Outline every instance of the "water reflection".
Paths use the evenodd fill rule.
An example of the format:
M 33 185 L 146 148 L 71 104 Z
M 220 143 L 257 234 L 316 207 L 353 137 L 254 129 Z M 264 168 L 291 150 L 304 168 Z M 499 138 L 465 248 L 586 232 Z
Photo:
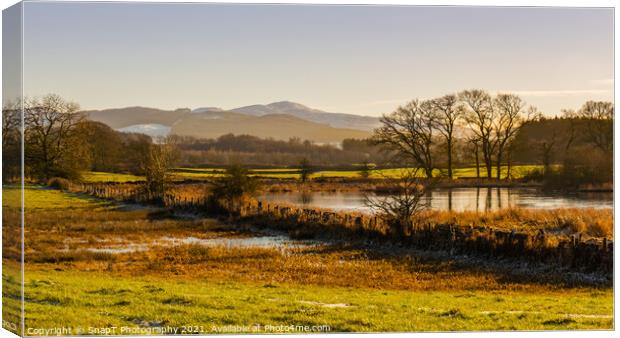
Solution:
M 311 205 L 314 199 L 314 196 L 312 192 L 304 191 L 303 190 L 300 194 L 300 203 L 304 205 Z
M 613 208 L 613 193 L 603 193 L 563 194 L 545 194 L 533 188 L 455 188 L 453 189 L 440 189 L 430 192 L 426 197 L 428 205 L 437 210 L 466 211 L 488 211 L 514 207 L 542 209 L 567 208 Z M 362 194 L 357 192 L 342 192 L 338 193 L 330 192 L 298 192 L 296 193 L 270 193 L 258 197 L 262 200 L 286 202 L 300 205 L 341 210 L 369 211 L 364 204 L 364 198 Z

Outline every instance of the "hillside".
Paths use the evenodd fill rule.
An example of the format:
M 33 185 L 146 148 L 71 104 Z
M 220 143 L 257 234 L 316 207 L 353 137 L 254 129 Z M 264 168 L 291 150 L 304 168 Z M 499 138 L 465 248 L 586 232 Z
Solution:
M 310 109 L 304 106 L 290 103 L 273 104 L 254 109 L 247 107 L 236 112 L 223 110 L 211 107 L 205 108 L 199 108 L 192 111 L 188 109 L 164 110 L 142 107 L 131 107 L 114 109 L 83 111 L 89 119 L 104 123 L 119 131 L 144 133 L 154 137 L 164 136 L 169 133 L 184 136 L 192 136 L 198 138 L 212 138 L 231 133 L 237 135 L 246 134 L 266 138 L 270 137 L 279 140 L 287 140 L 293 137 L 321 143 L 339 143 L 346 138 L 364 138 L 370 136 L 370 128 L 355 129 L 368 119 L 375 119 L 355 115 L 326 113 L 318 111 L 302 113 L 302 111 Z M 313 120 L 334 121 L 341 121 L 337 124 L 345 127 L 334 127 L 325 122 L 317 122 Z M 290 114 L 279 113 L 295 107 Z M 309 116 L 306 120 L 296 115 Z M 350 126 L 344 122 L 348 120 L 352 121 Z M 330 118 L 318 118 L 322 114 Z
M 371 131 L 380 125 L 379 118 L 349 114 L 333 113 L 323 111 L 305 106 L 297 103 L 286 101 L 282 101 L 264 105 L 254 105 L 236 108 L 230 110 L 232 111 L 255 116 L 262 116 L 272 114 L 288 114 L 309 121 L 328 125 L 337 128 L 347 128 L 367 131 Z
M 83 111 L 91 120 L 104 123 L 115 129 L 123 128 L 138 125 L 156 124 L 166 126 L 170 126 L 177 121 L 183 116 L 191 113 L 190 109 L 178 109 L 173 111 L 169 111 L 152 108 L 142 107 L 126 107 L 128 108 L 109 109 L 101 110 Z
M 185 116 L 173 124 L 171 133 L 179 135 L 203 138 L 214 138 L 231 133 L 238 135 L 245 134 L 266 138 L 270 137 L 277 140 L 286 140 L 290 138 L 297 137 L 303 140 L 310 140 L 321 143 L 339 143 L 346 138 L 364 138 L 370 136 L 369 132 L 358 130 L 342 128 L 334 128 L 327 125 L 313 122 L 285 114 L 272 114 L 260 116 L 253 116 L 231 112 L 212 112 L 196 113 Z

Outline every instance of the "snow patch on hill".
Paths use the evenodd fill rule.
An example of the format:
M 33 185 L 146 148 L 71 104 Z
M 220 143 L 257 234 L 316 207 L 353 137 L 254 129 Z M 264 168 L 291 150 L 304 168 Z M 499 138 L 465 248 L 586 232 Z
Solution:
M 171 131 L 171 127 L 160 124 L 135 124 L 137 125 L 132 125 L 125 127 L 116 129 L 121 132 L 134 133 L 140 133 L 148 135 L 154 138 L 164 137 L 168 135 Z

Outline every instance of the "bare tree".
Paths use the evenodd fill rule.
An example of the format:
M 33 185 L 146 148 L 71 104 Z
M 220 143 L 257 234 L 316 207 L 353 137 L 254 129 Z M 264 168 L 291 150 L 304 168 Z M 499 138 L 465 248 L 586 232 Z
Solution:
M 577 127 L 576 122 L 577 116 L 577 112 L 571 109 L 563 109 L 562 111 L 563 117 L 569 121 L 568 131 L 566 136 L 567 140 L 564 148 L 564 152 L 565 158 L 568 153 L 576 139 L 577 133 Z
M 583 132 L 588 141 L 606 153 L 612 152 L 613 146 L 613 128 L 614 106 L 611 102 L 595 101 L 587 101 L 577 112 L 577 116 L 589 122 L 584 128 Z
M 392 188 L 395 192 L 387 196 L 377 196 L 365 195 L 365 205 L 368 207 L 380 217 L 385 220 L 390 227 L 392 233 L 395 237 L 406 236 L 419 221 L 418 216 L 430 206 L 425 197 L 429 189 L 428 183 L 425 185 L 419 175 L 419 169 L 415 168 L 413 169 L 404 169 L 403 173 L 400 179 L 396 181 L 392 180 L 393 184 Z
M 163 198 L 170 181 L 170 172 L 176 159 L 176 154 L 175 137 L 166 137 L 166 138 L 159 140 L 159 142 L 151 144 L 142 164 L 142 171 L 144 172 L 146 181 L 145 184 L 145 189 L 150 199 L 154 199 L 155 200 Z
M 448 167 L 448 175 L 451 180 L 453 177 L 453 159 L 454 135 L 455 127 L 459 119 L 463 116 L 464 112 L 458 105 L 458 98 L 454 95 L 446 95 L 442 97 L 432 100 L 431 103 L 437 115 L 437 128 L 443 137 L 446 143 Z
M 7 102 L 3 107 L 2 114 L 2 152 L 3 156 L 2 167 L 2 176 L 3 182 L 8 182 L 18 177 L 21 173 L 21 114 L 22 110 L 19 101 Z
M 493 100 L 489 94 L 482 90 L 475 89 L 473 90 L 466 90 L 459 93 L 459 99 L 462 103 L 462 107 L 465 111 L 465 119 L 474 135 L 480 146 L 486 168 L 488 178 L 492 177 L 492 158 L 497 141 L 494 134 L 493 123 L 496 117 L 496 113 Z
M 498 94 L 494 101 L 496 108 L 496 117 L 493 122 L 493 128 L 496 139 L 496 150 L 497 180 L 501 179 L 501 168 L 504 157 L 504 152 L 509 150 L 509 146 L 522 126 L 532 115 L 536 113 L 536 109 L 531 107 L 525 112 L 525 104 L 519 96 L 511 94 Z
M 10 101 L 3 106 L 2 115 L 2 140 L 4 145 L 9 139 L 14 138 L 16 133 L 20 133 L 21 113 L 21 109 L 20 104 L 16 101 Z
M 437 123 L 437 117 L 433 110 L 430 101 L 424 101 L 414 100 L 404 106 L 398 107 L 396 111 L 388 115 L 384 115 L 381 119 L 382 126 L 374 131 L 373 142 L 376 144 L 382 145 L 389 150 L 394 151 L 399 160 L 407 162 L 412 161 L 415 166 L 422 167 L 426 176 L 431 178 L 433 174 L 434 164 L 432 153 L 434 131 Z
M 544 170 L 543 172 L 545 176 L 550 174 L 550 169 L 552 161 L 553 153 L 556 144 L 557 138 L 557 134 L 555 130 L 551 132 L 549 137 L 541 140 L 538 143 L 539 150 Z
M 471 147 L 472 151 L 474 155 L 476 170 L 476 178 L 480 178 L 480 147 L 480 143 L 476 136 L 474 134 L 474 136 L 467 138 L 467 142 Z
M 24 112 L 25 134 L 25 155 L 27 164 L 34 175 L 42 179 L 47 179 L 53 176 L 71 176 L 77 174 L 74 167 L 79 161 L 78 151 L 82 148 L 78 138 L 79 130 L 78 125 L 85 117 L 78 112 L 79 106 L 73 102 L 66 101 L 57 95 L 51 94 L 39 99 L 26 100 Z
M 314 171 L 314 169 L 311 165 L 307 158 L 303 158 L 299 165 L 300 167 L 300 180 L 304 183 L 308 180 Z

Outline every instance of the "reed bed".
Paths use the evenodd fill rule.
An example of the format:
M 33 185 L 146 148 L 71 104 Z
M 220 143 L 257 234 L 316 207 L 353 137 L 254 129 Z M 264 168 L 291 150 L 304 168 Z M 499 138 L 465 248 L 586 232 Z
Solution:
M 613 214 L 611 210 L 603 209 L 581 209 L 573 208 L 551 209 L 533 209 L 513 208 L 493 211 L 474 212 L 470 211 L 461 212 L 429 211 L 422 216 L 426 221 L 435 224 L 453 223 L 476 226 L 480 225 L 522 231 L 534 231 L 543 230 L 565 235 L 580 234 L 588 237 L 613 239 Z

